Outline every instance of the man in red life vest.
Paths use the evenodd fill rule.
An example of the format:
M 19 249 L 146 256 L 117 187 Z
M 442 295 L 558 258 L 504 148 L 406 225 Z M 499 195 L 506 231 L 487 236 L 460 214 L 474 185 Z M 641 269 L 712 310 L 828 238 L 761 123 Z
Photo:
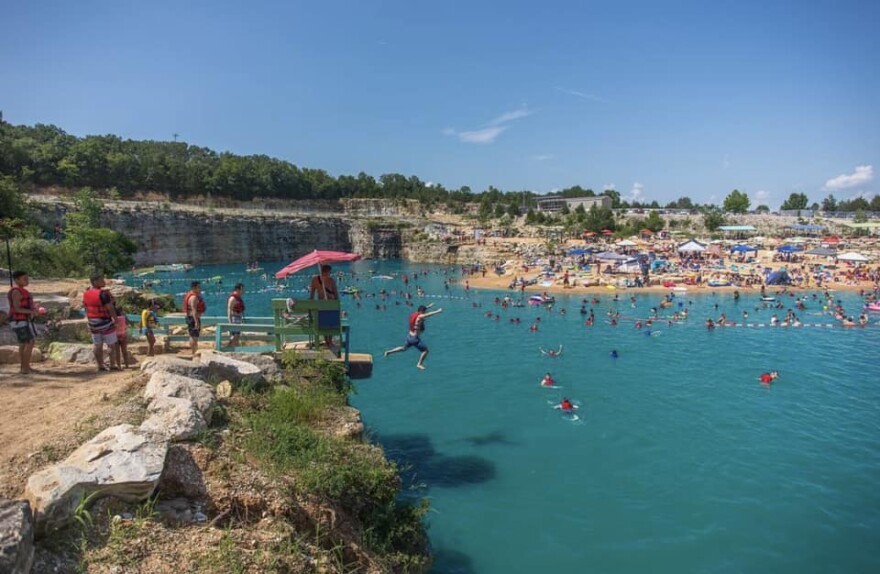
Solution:
M 417 311 L 410 314 L 408 322 L 408 333 L 404 345 L 389 350 L 384 353 L 385 358 L 391 354 L 405 351 L 411 347 L 416 347 L 421 353 L 416 366 L 420 369 L 425 370 L 423 363 L 428 353 L 428 347 L 421 341 L 420 336 L 425 329 L 424 320 L 431 316 L 436 315 L 442 312 L 442 308 L 435 310 L 437 311 L 427 312 L 427 307 L 423 305 L 418 307 Z
M 33 297 L 26 288 L 29 283 L 29 278 L 26 271 L 15 271 L 12 276 L 15 285 L 9 291 L 7 296 L 9 303 L 9 316 L 10 324 L 17 338 L 19 345 L 20 373 L 26 375 L 31 373 L 30 362 L 35 342 L 36 334 L 33 318 L 36 313 Z
M 242 296 L 244 285 L 241 283 L 237 283 L 229 297 L 227 303 L 227 312 L 229 323 L 239 324 L 243 323 L 243 316 L 245 309 L 245 305 Z M 238 347 L 241 331 L 230 331 L 230 340 L 229 345 L 232 347 Z
M 190 345 L 192 354 L 194 357 L 198 349 L 198 340 L 200 335 L 201 325 L 201 317 L 206 310 L 206 305 L 201 293 L 201 286 L 199 281 L 192 281 L 190 291 L 185 294 L 183 306 L 186 317 L 187 326 L 190 339 Z
M 110 292 L 104 288 L 106 284 L 102 274 L 98 273 L 89 278 L 91 286 L 83 295 L 83 303 L 94 348 L 94 354 L 99 372 L 108 370 L 103 361 L 103 348 L 104 344 L 108 345 L 110 360 L 110 370 L 121 370 L 112 351 L 117 341 L 115 322 L 116 318 L 115 302 Z

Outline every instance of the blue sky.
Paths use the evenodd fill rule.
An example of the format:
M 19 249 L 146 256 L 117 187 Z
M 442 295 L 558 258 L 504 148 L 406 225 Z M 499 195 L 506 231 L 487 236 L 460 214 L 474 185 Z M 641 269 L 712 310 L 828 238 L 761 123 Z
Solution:
M 0 54 L 0 108 L 12 123 L 53 123 L 77 135 L 112 133 L 135 139 L 171 139 L 174 132 L 187 142 L 244 154 L 262 153 L 338 174 L 399 172 L 453 187 L 551 190 L 577 184 L 599 190 L 612 184 L 625 197 L 667 202 L 681 196 L 720 203 L 734 187 L 747 192 L 753 201 L 776 207 L 792 192 L 805 192 L 813 202 L 832 192 L 840 199 L 880 191 L 874 169 L 880 169 L 880 35 L 880 2 L 749 1 L 491 2 L 444 1 L 204 2 L 4 1 Z

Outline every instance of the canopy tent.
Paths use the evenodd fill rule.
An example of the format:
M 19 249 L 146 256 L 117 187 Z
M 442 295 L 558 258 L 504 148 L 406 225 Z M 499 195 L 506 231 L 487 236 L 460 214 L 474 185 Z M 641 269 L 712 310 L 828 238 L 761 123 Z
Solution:
M 790 276 L 784 268 L 779 270 L 772 273 L 767 277 L 766 284 L 769 285 L 790 285 L 792 281 Z
M 617 245 L 623 247 L 632 247 L 637 245 L 636 243 L 630 240 L 625 239 L 618 242 Z
M 586 231 L 581 235 L 584 237 L 593 237 L 597 234 L 594 232 L 590 231 Z
M 821 242 L 825 244 L 831 245 L 835 245 L 839 244 L 841 240 L 840 239 L 839 237 L 835 235 L 836 236 L 830 236 L 823 238 L 822 238 Z
M 718 229 L 723 232 L 756 232 L 756 227 L 749 225 L 731 225 L 729 226 L 720 226 Z
M 859 253 L 855 252 L 848 252 L 841 255 L 837 256 L 837 259 L 842 261 L 857 262 L 865 262 L 869 261 L 869 258 Z
M 692 239 L 680 245 L 677 250 L 680 252 L 691 253 L 703 252 L 706 251 L 706 245 L 699 242 L 693 239 Z
M 777 251 L 783 253 L 793 253 L 803 251 L 803 247 L 791 245 L 783 245 L 779 247 L 778 246 Z
M 646 228 L 640 231 L 640 235 L 645 236 L 649 236 L 654 234 L 655 233 L 651 230 Z
M 303 256 L 286 266 L 275 274 L 276 278 L 281 279 L 309 267 L 322 265 L 328 263 L 360 260 L 361 256 L 357 254 L 333 251 L 324 251 L 314 250 L 313 252 Z
M 785 229 L 797 230 L 798 231 L 815 232 L 825 230 L 825 226 L 812 224 L 793 224 L 785 227 Z
M 608 229 L 604 229 L 600 232 L 604 235 L 613 235 L 614 232 Z
M 625 255 L 619 254 L 614 252 L 606 251 L 607 252 L 602 252 L 596 255 L 597 258 L 606 260 L 621 261 L 629 259 L 629 257 Z
M 736 253 L 753 252 L 757 251 L 756 247 L 745 245 L 735 245 L 730 251 Z
M 825 247 L 821 247 L 810 250 L 805 253 L 808 255 L 812 255 L 829 257 L 836 256 L 838 252 L 834 249 Z
M 578 255 L 591 254 L 593 250 L 588 248 L 572 248 L 574 249 L 569 249 L 567 253 L 569 255 Z

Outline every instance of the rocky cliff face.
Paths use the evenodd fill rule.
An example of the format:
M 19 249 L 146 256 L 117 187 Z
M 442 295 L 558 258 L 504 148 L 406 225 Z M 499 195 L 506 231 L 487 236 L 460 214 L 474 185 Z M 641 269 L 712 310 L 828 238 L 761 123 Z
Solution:
M 241 263 L 249 261 L 293 259 L 316 249 L 358 252 L 366 258 L 399 258 L 403 256 L 402 228 L 398 223 L 333 214 L 310 216 L 230 214 L 223 212 L 164 209 L 105 209 L 102 215 L 102 224 L 126 235 L 137 244 L 136 265 L 141 266 L 175 262 L 196 264 Z M 70 206 L 64 203 L 40 204 L 40 218 L 49 229 L 57 222 L 61 222 Z

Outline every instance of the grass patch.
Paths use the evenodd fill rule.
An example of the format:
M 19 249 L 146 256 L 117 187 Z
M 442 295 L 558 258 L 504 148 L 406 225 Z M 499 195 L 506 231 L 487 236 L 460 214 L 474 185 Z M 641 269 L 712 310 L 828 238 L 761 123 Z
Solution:
M 385 459 L 381 451 L 365 444 L 331 436 L 318 430 L 335 407 L 345 406 L 347 383 L 340 382 L 334 364 L 308 366 L 294 357 L 288 357 L 286 363 L 290 377 L 299 375 L 303 369 L 317 369 L 313 376 L 302 377 L 294 386 L 274 391 L 251 403 L 254 408 L 245 412 L 240 424 L 245 426 L 244 447 L 276 473 L 296 476 L 295 486 L 304 493 L 321 496 L 341 508 L 361 524 L 364 541 L 371 550 L 379 554 L 395 569 L 414 570 L 424 564 L 427 541 L 423 519 L 429 508 L 426 499 L 414 504 L 399 500 L 400 482 L 397 465 Z

